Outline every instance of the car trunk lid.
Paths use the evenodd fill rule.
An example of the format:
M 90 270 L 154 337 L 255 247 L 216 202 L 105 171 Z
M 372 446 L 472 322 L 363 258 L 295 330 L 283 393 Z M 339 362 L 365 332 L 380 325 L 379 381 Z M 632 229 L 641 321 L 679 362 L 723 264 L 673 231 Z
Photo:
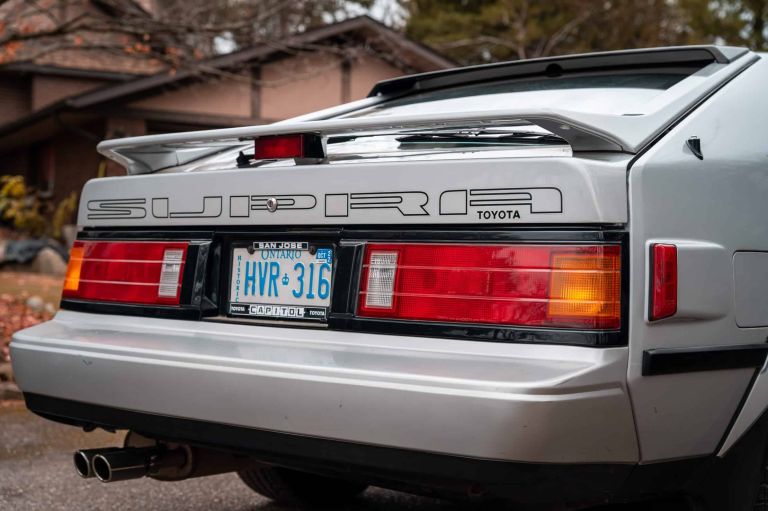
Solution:
M 77 224 L 84 227 L 277 226 L 409 225 L 498 224 L 623 224 L 627 219 L 626 170 L 630 155 L 616 154 L 584 157 L 463 158 L 451 160 L 395 161 L 253 168 L 119 177 L 92 180 L 84 187 Z

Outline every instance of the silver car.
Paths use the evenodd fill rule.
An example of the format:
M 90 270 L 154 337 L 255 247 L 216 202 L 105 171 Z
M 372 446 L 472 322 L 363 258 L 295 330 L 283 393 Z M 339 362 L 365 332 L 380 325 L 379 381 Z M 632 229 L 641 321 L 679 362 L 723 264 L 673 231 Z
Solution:
M 130 430 L 123 448 L 92 446 L 73 455 L 79 475 L 111 482 L 148 476 L 168 481 L 234 471 L 256 492 L 284 502 L 337 502 L 352 498 L 370 484 L 443 497 L 506 501 L 546 509 L 567 509 L 680 496 L 695 510 L 740 511 L 759 506 L 766 471 L 768 384 L 768 136 L 768 60 L 744 48 L 693 46 L 590 54 L 485 65 L 404 77 L 376 84 L 368 99 L 271 125 L 102 141 L 98 151 L 126 167 L 127 176 L 92 180 L 84 187 L 60 311 L 52 321 L 16 333 L 11 348 L 14 370 L 29 409 L 47 418 L 88 429 Z

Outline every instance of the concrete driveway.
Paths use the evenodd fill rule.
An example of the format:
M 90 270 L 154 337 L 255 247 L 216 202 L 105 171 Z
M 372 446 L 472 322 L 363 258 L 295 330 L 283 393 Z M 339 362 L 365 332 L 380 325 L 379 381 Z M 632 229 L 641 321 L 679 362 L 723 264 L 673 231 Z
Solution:
M 183 511 L 310 511 L 277 505 L 251 491 L 233 473 L 173 483 L 165 483 L 147 479 L 107 484 L 79 478 L 72 467 L 71 454 L 75 448 L 114 445 L 118 445 L 122 437 L 101 431 L 86 434 L 79 429 L 44 420 L 26 411 L 22 402 L 0 401 L 0 510 L 27 511 L 88 511 L 92 510 Z M 372 487 L 345 510 L 370 511 L 410 510 L 419 511 L 458 511 L 468 508 L 447 502 L 418 497 Z M 661 511 L 658 506 L 637 508 Z

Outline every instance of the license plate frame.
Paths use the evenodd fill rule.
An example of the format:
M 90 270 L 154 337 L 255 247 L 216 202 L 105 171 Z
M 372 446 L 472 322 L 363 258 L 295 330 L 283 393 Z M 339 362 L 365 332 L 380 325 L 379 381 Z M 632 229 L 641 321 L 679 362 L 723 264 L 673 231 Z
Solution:
M 287 240 L 252 239 L 248 241 L 232 243 L 229 253 L 230 267 L 226 311 L 227 317 L 256 320 L 327 323 L 332 301 L 334 276 L 336 268 L 337 247 L 331 242 L 318 242 Z M 276 283 L 274 263 L 278 264 Z M 303 270 L 296 267 L 304 264 Z M 303 275 L 303 281 L 298 276 Z

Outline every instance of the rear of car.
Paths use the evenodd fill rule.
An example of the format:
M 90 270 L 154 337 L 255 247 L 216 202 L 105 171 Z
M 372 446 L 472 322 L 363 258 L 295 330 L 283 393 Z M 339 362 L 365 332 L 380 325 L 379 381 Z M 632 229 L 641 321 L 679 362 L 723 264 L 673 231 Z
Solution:
M 688 182 L 654 177 L 654 164 L 671 171 L 677 158 L 693 165 L 711 145 L 682 129 L 737 84 L 751 86 L 767 73 L 758 55 L 734 48 L 692 47 L 575 56 L 469 68 L 402 78 L 377 85 L 367 100 L 276 125 L 105 141 L 99 151 L 126 166 L 128 176 L 89 181 L 81 196 L 78 239 L 73 246 L 59 314 L 52 321 L 17 333 L 11 348 L 15 372 L 30 409 L 46 417 L 79 426 L 131 430 L 126 450 L 81 452 L 80 474 L 111 481 L 147 475 L 171 480 L 235 469 L 256 490 L 277 498 L 274 466 L 292 489 L 311 487 L 319 478 L 352 495 L 368 484 L 454 497 L 502 498 L 520 503 L 573 508 L 685 491 L 703 466 L 725 467 L 761 411 L 740 428 L 736 421 L 765 358 L 760 329 L 711 322 L 737 313 L 701 280 L 710 272 L 718 286 L 723 253 L 730 272 L 731 244 L 760 253 L 768 238 L 746 235 L 733 242 L 689 238 L 677 218 L 644 222 L 669 204 L 655 201 L 667 181 L 684 195 Z M 715 345 L 740 362 L 710 364 Z M 194 451 L 205 461 L 203 473 L 183 468 Z M 694 343 L 682 340 L 696 328 L 711 329 Z M 688 403 L 698 404 L 693 418 L 674 414 Z M 744 184 L 745 202 L 764 185 Z M 182 445 L 186 458 L 167 461 Z M 705 409 L 699 407 L 702 392 L 711 392 Z M 659 224 L 678 227 L 666 236 Z M 674 145 L 675 154 L 654 154 Z

